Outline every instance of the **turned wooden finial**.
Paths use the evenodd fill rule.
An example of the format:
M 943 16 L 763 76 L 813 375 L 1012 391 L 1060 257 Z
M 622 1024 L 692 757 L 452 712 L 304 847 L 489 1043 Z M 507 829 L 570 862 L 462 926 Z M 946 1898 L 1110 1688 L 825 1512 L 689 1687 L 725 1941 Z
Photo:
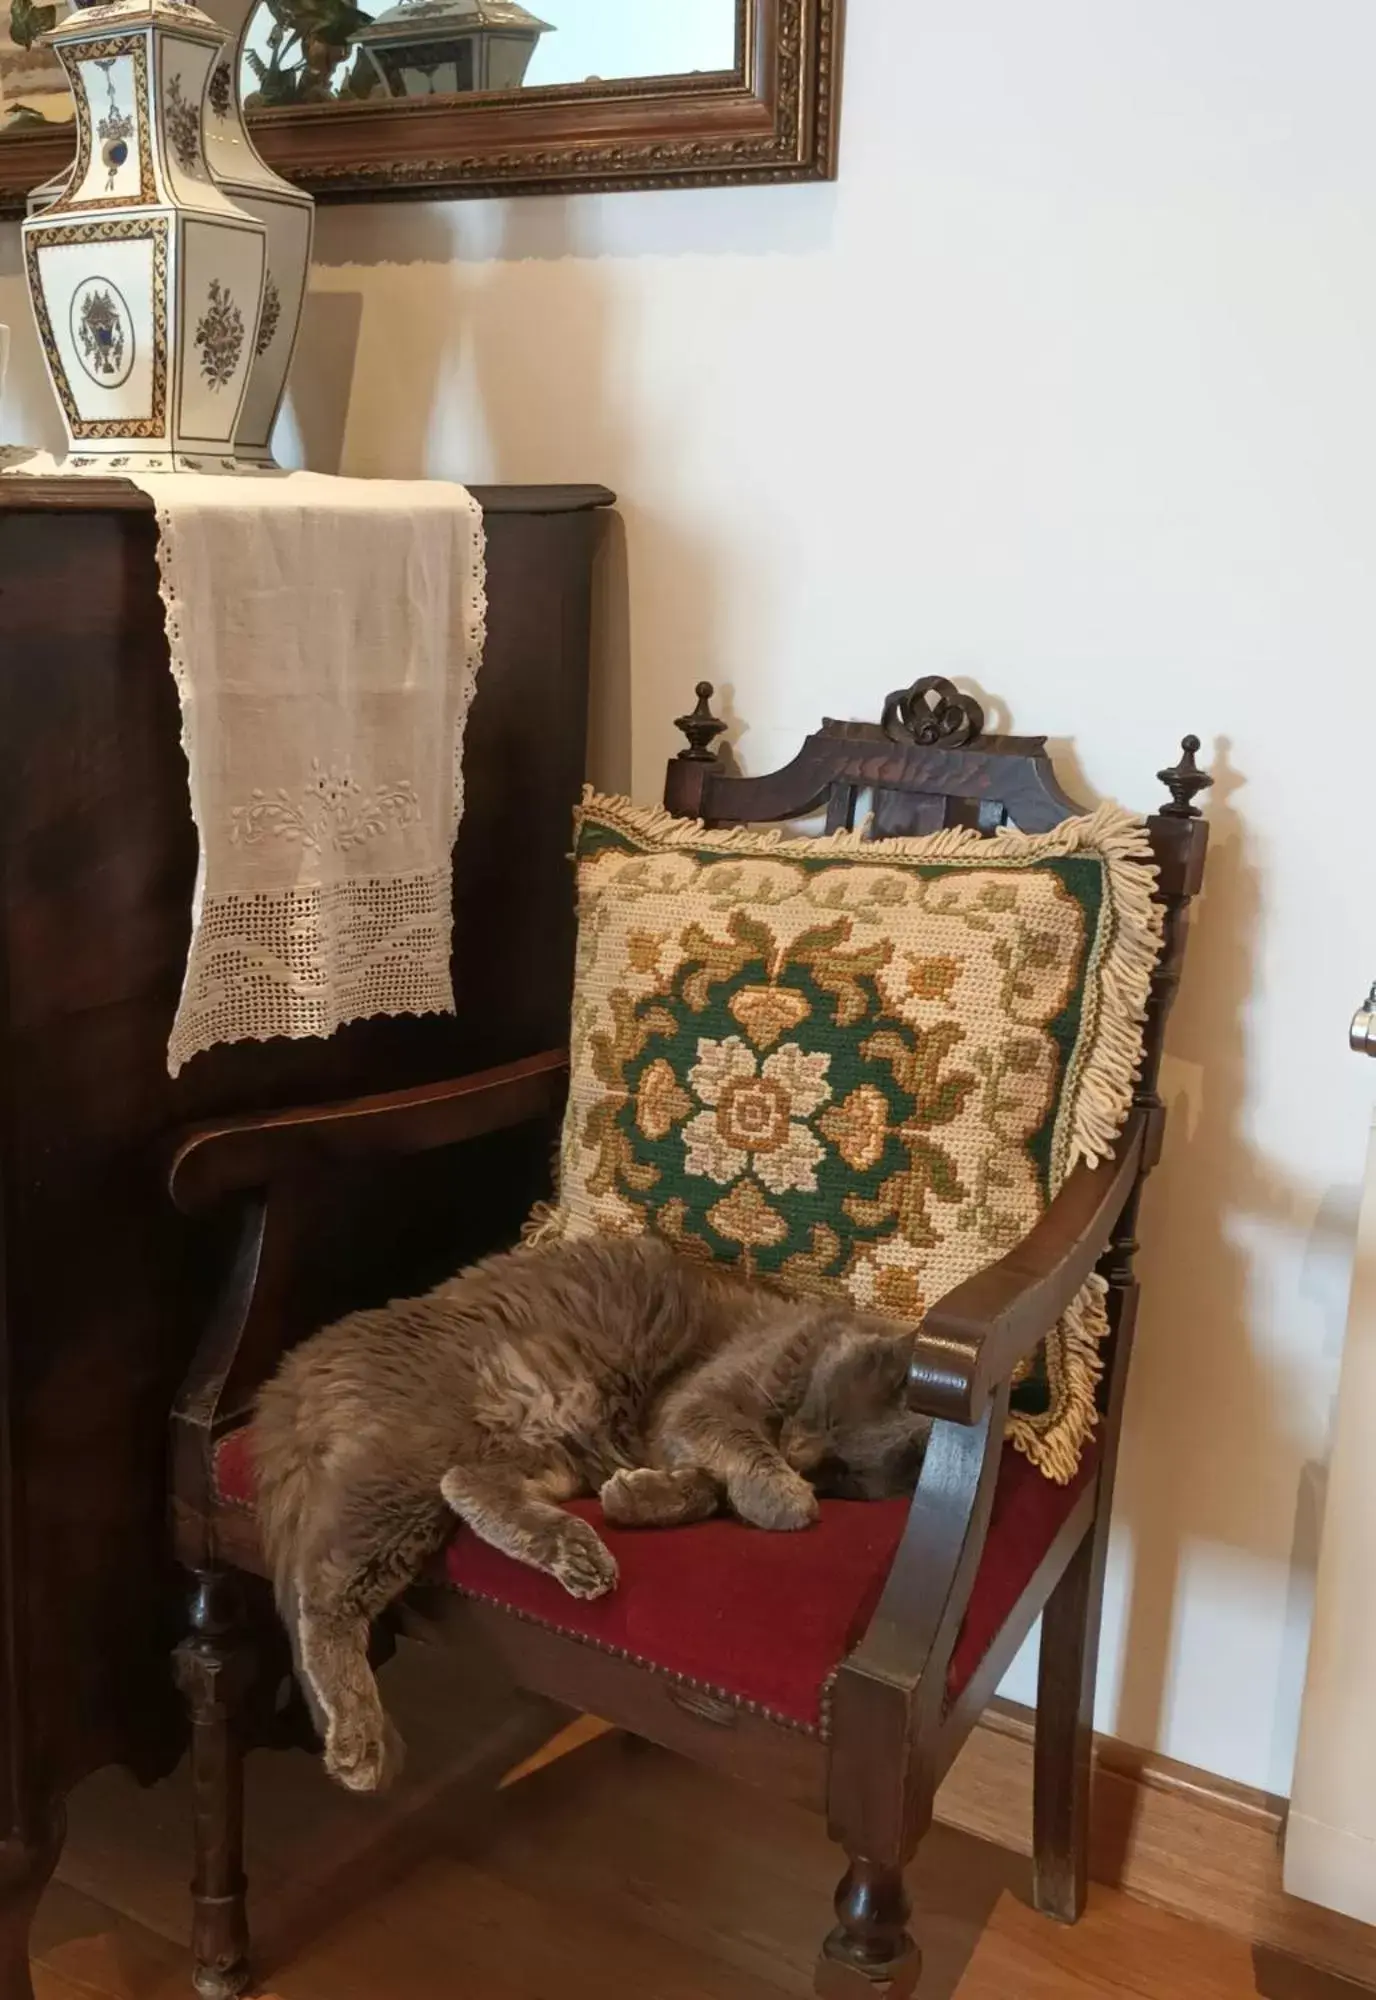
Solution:
M 716 761 L 716 752 L 712 746 L 728 725 L 712 713 L 710 703 L 714 693 L 714 685 L 704 680 L 696 685 L 697 702 L 692 712 L 676 719 L 675 727 L 688 738 L 688 747 L 678 752 L 678 759 L 690 761 Z
M 1200 740 L 1194 734 L 1182 738 L 1182 757 L 1176 765 L 1158 772 L 1159 781 L 1170 791 L 1172 803 L 1162 808 L 1163 816 L 1185 819 L 1200 817 L 1200 808 L 1193 803 L 1196 796 L 1212 786 L 1214 781 L 1209 773 L 1200 769 L 1196 762 L 1196 754 L 1200 748 Z

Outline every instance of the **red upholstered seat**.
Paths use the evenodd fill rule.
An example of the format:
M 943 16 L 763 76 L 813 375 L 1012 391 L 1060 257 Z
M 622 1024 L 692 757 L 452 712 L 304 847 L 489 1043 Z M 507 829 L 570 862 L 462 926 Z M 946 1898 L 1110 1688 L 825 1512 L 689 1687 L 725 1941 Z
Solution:
M 589 1603 L 572 1599 L 551 1579 L 515 1563 L 460 1528 L 444 1556 L 448 1580 L 460 1591 L 751 1706 L 795 1727 L 824 1732 L 826 1690 L 836 1667 L 865 1630 L 902 1534 L 909 1503 L 825 1502 L 817 1525 L 799 1534 L 766 1534 L 723 1518 L 674 1530 L 640 1531 L 607 1527 L 596 1501 L 573 1502 L 572 1509 L 595 1523 L 620 1562 L 621 1580 L 614 1593 Z M 1072 1485 L 1055 1487 L 1010 1446 L 1004 1449 L 985 1554 L 947 1678 L 952 1698 L 965 1688 L 1095 1469 L 1098 1446 L 1092 1444 Z M 252 1504 L 253 1476 L 245 1432 L 225 1438 L 217 1452 L 216 1477 L 221 1501 L 238 1508 Z

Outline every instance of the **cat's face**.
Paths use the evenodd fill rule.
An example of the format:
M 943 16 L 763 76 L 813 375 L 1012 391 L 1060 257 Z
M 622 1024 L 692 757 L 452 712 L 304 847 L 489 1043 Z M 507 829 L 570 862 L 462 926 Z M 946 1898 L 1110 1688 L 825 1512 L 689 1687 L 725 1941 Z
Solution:
M 930 1420 L 906 1409 L 905 1389 L 912 1344 L 910 1335 L 854 1333 L 844 1335 L 820 1355 L 797 1413 L 784 1421 L 780 1436 L 781 1455 L 825 1498 L 878 1499 L 909 1493 L 915 1488 L 931 1426 Z

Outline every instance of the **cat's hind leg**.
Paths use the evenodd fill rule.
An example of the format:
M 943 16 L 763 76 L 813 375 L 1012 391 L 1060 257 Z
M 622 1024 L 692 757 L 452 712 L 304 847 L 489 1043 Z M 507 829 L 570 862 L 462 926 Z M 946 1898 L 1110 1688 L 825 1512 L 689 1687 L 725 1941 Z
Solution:
M 618 1575 L 616 1560 L 590 1524 L 540 1496 L 538 1484 L 515 1467 L 487 1464 L 476 1468 L 454 1467 L 443 1478 L 440 1491 L 451 1510 L 483 1540 L 515 1560 L 552 1576 L 574 1597 L 588 1599 L 603 1596 L 615 1586 Z
M 285 1612 L 295 1611 L 293 1645 L 301 1680 L 324 1740 L 326 1771 L 351 1790 L 372 1791 L 384 1787 L 398 1771 L 403 1753 L 401 1739 L 387 1719 L 368 1655 L 372 1621 L 417 1577 L 427 1556 L 443 1542 L 447 1515 L 435 1496 L 402 1488 L 391 1478 L 384 1482 L 359 1481 L 344 1489 L 299 1563 Z
M 685 1465 L 671 1468 L 645 1467 L 618 1470 L 601 1486 L 600 1499 L 606 1518 L 619 1527 L 673 1527 L 707 1519 L 718 1512 L 724 1495 L 722 1485 L 702 1467 Z
M 323 1724 L 325 1766 L 330 1775 L 350 1790 L 375 1791 L 383 1788 L 397 1775 L 404 1749 L 382 1706 L 380 1692 L 368 1658 L 370 1620 L 330 1607 L 321 1608 L 302 1597 L 298 1610 L 297 1647 L 300 1670 L 309 1685 L 311 1706 Z

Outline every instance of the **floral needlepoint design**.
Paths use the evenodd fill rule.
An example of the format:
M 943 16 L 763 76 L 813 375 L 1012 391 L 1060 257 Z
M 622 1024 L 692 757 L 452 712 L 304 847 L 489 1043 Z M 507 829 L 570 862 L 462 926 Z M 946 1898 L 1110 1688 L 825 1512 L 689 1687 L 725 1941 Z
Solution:
M 827 842 L 694 827 L 616 800 L 588 800 L 578 831 L 580 930 L 571 1085 L 552 1233 L 658 1233 L 685 1255 L 734 1265 L 787 1293 L 848 1299 L 855 1307 L 913 1327 L 945 1294 L 1025 1238 L 1079 1157 L 1103 1157 L 1131 1101 L 1139 1026 L 1160 936 L 1141 828 L 1113 813 L 1017 843 L 946 830 L 930 842 Z M 1017 1386 L 1009 1436 L 1054 1479 L 1070 1478 L 1093 1423 L 1104 1315 L 1102 1285 L 1091 1279 Z
M 857 1171 L 864 1171 L 874 1166 L 883 1155 L 890 1119 L 890 1107 L 882 1092 L 867 1083 L 854 1090 L 843 1102 L 827 1111 L 820 1121 L 820 1129 L 835 1146 L 847 1165 Z
M 263 302 L 255 347 L 255 354 L 258 358 L 265 354 L 275 335 L 281 314 L 281 297 L 273 275 L 269 272 L 266 279 Z
M 744 988 L 731 997 L 730 1011 L 755 1046 L 763 1049 L 771 1047 L 783 1034 L 796 1029 L 806 1020 L 811 1008 L 801 994 L 764 985 Z
M 831 1057 L 824 1052 L 806 1054 L 795 1044 L 783 1046 L 760 1065 L 747 1043 L 734 1036 L 720 1042 L 704 1039 L 699 1042 L 697 1063 L 688 1076 L 689 1088 L 703 1107 L 684 1127 L 685 1171 L 729 1185 L 750 1168 L 775 1193 L 816 1189 L 816 1168 L 825 1151 L 806 1122 L 832 1094 L 825 1080 Z
M 960 961 L 953 957 L 929 957 L 918 959 L 911 964 L 908 977 L 909 988 L 915 998 L 950 1003 L 954 986 L 961 969 Z
M 201 355 L 202 372 L 212 389 L 219 390 L 228 384 L 237 369 L 242 352 L 245 335 L 243 316 L 227 287 L 223 287 L 217 278 L 210 282 L 207 309 L 196 327 L 196 343 Z
M 668 1062 L 658 1059 L 648 1067 L 641 1078 L 636 1100 L 636 1124 L 641 1133 L 651 1141 L 661 1141 L 669 1135 L 675 1124 L 687 1118 L 694 1107 L 692 1098 L 679 1086 L 673 1070 Z
M 781 1243 L 788 1235 L 788 1223 L 768 1202 L 760 1188 L 748 1179 L 739 1183 L 730 1194 L 711 1208 L 707 1216 L 710 1225 L 724 1240 L 752 1249 L 764 1249 Z

